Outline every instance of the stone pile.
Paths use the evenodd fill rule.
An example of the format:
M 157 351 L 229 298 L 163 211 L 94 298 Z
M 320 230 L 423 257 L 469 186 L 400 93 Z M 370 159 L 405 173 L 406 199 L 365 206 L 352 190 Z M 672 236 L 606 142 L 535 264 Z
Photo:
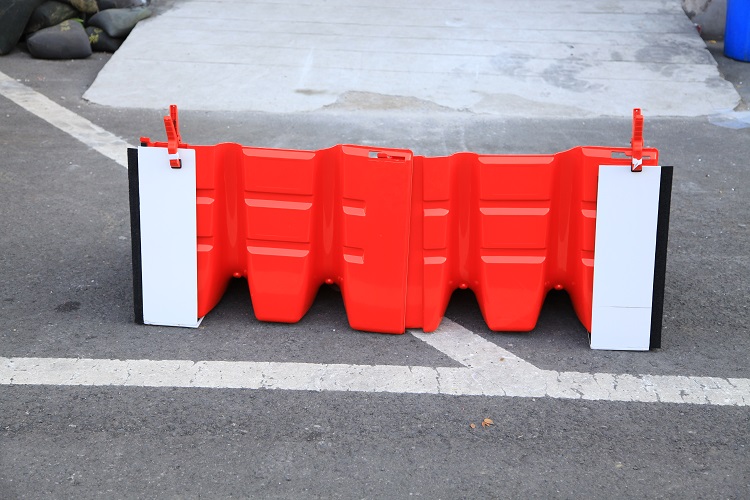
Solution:
M 149 0 L 0 0 L 0 55 L 8 54 L 19 42 L 25 41 L 29 53 L 35 58 L 50 59 L 76 59 L 88 57 L 95 51 L 112 53 L 117 50 L 137 23 L 151 15 L 151 11 L 148 7 Z

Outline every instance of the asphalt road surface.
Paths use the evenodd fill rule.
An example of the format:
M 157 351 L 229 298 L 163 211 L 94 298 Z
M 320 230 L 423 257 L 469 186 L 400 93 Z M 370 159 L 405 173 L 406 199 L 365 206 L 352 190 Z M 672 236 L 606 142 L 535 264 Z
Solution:
M 168 370 L 170 361 L 228 361 L 251 370 L 262 362 L 278 371 L 279 381 L 238 388 L 215 383 L 211 387 L 149 382 L 76 385 L 59 364 L 34 361 L 29 384 L 2 381 L 0 394 L 0 498 L 260 497 L 265 498 L 506 498 L 750 498 L 750 385 L 748 306 L 750 302 L 750 128 L 735 130 L 712 125 L 706 118 L 645 120 L 646 144 L 660 149 L 663 165 L 675 165 L 662 348 L 648 353 L 592 351 L 564 292 L 550 293 L 535 331 L 521 334 L 488 332 L 471 292 L 456 292 L 446 314 L 448 329 L 476 340 L 478 353 L 502 354 L 533 387 L 537 374 L 612 374 L 641 383 L 660 376 L 664 395 L 673 381 L 696 380 L 708 392 L 711 384 L 732 383 L 738 397 L 731 406 L 707 396 L 685 403 L 674 398 L 618 397 L 615 392 L 590 397 L 518 390 L 512 396 L 464 391 L 443 395 L 414 384 L 402 390 L 378 380 L 410 367 L 469 376 L 480 371 L 449 346 L 436 347 L 418 335 L 391 336 L 351 331 L 347 325 L 340 294 L 324 287 L 312 309 L 298 325 L 267 324 L 256 321 L 244 283 L 234 283 L 221 303 L 196 330 L 140 326 L 133 324 L 127 172 L 119 163 L 69 135 L 71 125 L 49 123 L 10 99 L 14 86 L 4 86 L 0 101 L 0 358 L 9 359 L 153 360 L 159 370 Z M 463 150 L 485 153 L 551 153 L 579 145 L 628 145 L 631 122 L 626 118 L 535 120 L 428 111 L 414 114 L 391 112 L 338 113 L 333 112 L 290 114 L 186 112 L 181 114 L 182 137 L 189 143 L 235 142 L 266 147 L 321 148 L 342 142 L 411 148 L 416 154 L 447 154 Z M 0 60 L 0 70 L 18 83 L 133 145 L 141 135 L 162 139 L 162 112 L 94 106 L 80 99 L 107 57 L 71 62 L 34 61 L 17 52 Z M 315 365 L 327 371 L 338 365 L 371 367 L 337 388 L 295 389 L 294 370 Z M 63 116 L 53 107 L 43 112 Z

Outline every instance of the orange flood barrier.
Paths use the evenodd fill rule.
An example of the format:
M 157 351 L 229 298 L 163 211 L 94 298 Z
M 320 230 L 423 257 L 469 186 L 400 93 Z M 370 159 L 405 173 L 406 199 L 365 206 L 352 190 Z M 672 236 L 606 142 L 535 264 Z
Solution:
M 306 315 L 322 283 L 339 285 L 351 327 L 362 330 L 403 334 L 406 328 L 437 329 L 453 291 L 458 288 L 474 290 L 488 328 L 499 331 L 527 331 L 534 328 L 545 296 L 550 289 L 567 290 L 579 319 L 590 332 L 591 325 L 598 168 L 603 164 L 639 168 L 642 155 L 644 165 L 658 165 L 658 150 L 642 147 L 642 139 L 635 137 L 633 147 L 579 147 L 549 155 L 483 155 L 465 152 L 443 157 L 416 156 L 409 150 L 343 145 L 315 151 L 255 148 L 232 143 L 204 146 L 182 144 L 177 130 L 176 108 L 166 120 L 169 142 L 154 142 L 142 137 L 142 146 L 168 148 L 172 168 L 180 168 L 178 149 L 195 150 L 197 245 L 197 318 L 206 315 L 220 300 L 231 277 L 247 277 L 255 317 L 262 321 L 296 322 Z M 634 129 L 639 137 L 642 126 L 637 112 Z

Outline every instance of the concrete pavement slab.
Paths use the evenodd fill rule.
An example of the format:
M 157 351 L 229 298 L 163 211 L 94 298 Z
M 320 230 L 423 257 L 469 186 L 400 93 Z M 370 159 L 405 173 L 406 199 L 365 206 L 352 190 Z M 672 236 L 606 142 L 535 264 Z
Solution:
M 732 85 L 721 77 L 714 61 L 677 0 L 642 1 L 608 0 L 578 1 L 476 2 L 464 7 L 442 0 L 355 2 L 327 0 L 244 2 L 236 0 L 188 0 L 138 25 L 83 97 L 94 103 L 125 108 L 164 108 L 174 102 L 186 110 L 289 112 L 368 109 L 462 111 L 508 116 L 549 117 L 629 116 L 632 107 L 641 107 L 648 116 L 700 116 L 733 109 L 741 99 Z

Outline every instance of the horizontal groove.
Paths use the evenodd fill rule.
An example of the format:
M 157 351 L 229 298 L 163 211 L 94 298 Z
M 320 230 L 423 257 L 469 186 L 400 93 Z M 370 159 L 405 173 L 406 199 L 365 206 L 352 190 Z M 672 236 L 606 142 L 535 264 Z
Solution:
M 246 197 L 245 202 L 248 207 L 290 210 L 304 211 L 309 210 L 312 206 L 312 202 L 303 202 L 267 199 L 247 198 Z
M 584 200 L 582 201 L 581 202 L 581 210 L 593 210 L 595 211 L 597 207 L 597 204 L 595 200 L 590 201 Z
M 298 258 L 305 257 L 309 254 L 309 250 L 303 250 L 273 247 L 260 247 L 248 246 L 247 250 L 250 254 L 257 255 L 288 257 L 293 257 Z
M 439 249 L 427 249 L 423 250 L 423 256 L 424 264 L 427 265 L 432 264 L 430 265 L 442 264 L 447 262 L 447 248 L 441 248 Z
M 364 208 L 353 207 L 345 205 L 341 207 L 343 208 L 342 209 L 345 214 L 353 216 L 362 217 L 366 216 L 366 212 Z
M 447 198 L 443 199 L 428 199 L 430 200 L 425 199 L 423 202 L 423 207 L 426 209 L 446 209 L 450 204 L 450 200 Z
M 494 255 L 483 255 L 481 257 L 482 261 L 488 264 L 540 264 L 547 260 L 545 256 L 510 255 L 504 255 L 500 256 Z
M 493 198 L 480 198 L 479 203 L 480 207 L 485 208 L 542 208 L 540 207 L 549 208 L 551 205 L 551 199 L 515 199 Z
M 196 204 L 201 205 L 209 205 L 215 203 L 215 189 L 196 189 Z
M 581 212 L 584 217 L 590 219 L 596 219 L 596 210 L 584 209 L 582 209 Z
M 443 217 L 449 215 L 449 210 L 445 208 L 424 208 L 424 217 Z
M 443 264 L 447 261 L 447 257 L 443 256 L 425 256 L 423 260 L 424 260 L 424 265 L 438 265 Z
M 208 252 L 214 249 L 214 236 L 197 236 L 197 252 Z
M 282 235 L 274 234 L 270 234 L 266 232 L 258 231 L 250 231 L 248 235 L 248 241 L 265 241 L 272 242 L 272 246 L 306 245 L 309 245 L 310 238 L 308 234 Z
M 362 217 L 366 216 L 366 204 L 365 200 L 350 198 L 342 198 L 342 209 L 344 213 L 348 215 Z
M 364 264 L 364 249 L 355 247 L 343 247 L 343 257 L 346 262 L 354 264 Z
M 495 255 L 499 256 L 504 255 L 520 255 L 546 256 L 548 252 L 548 248 L 497 248 L 484 247 L 480 248 L 480 255 Z
M 283 242 L 266 240 L 252 239 L 247 239 L 247 250 L 250 254 L 257 255 L 277 256 L 288 257 L 306 257 L 310 252 L 310 243 Z
M 311 203 L 313 200 L 313 194 L 297 194 L 280 192 L 268 191 L 246 190 L 245 193 L 245 200 L 249 199 L 261 201 L 283 201 L 293 203 Z
M 551 208 L 547 207 L 480 207 L 480 211 L 483 215 L 494 216 L 543 216 L 548 214 Z
M 593 267 L 594 265 L 594 251 L 592 250 L 581 250 L 581 261 L 584 266 L 589 267 Z

